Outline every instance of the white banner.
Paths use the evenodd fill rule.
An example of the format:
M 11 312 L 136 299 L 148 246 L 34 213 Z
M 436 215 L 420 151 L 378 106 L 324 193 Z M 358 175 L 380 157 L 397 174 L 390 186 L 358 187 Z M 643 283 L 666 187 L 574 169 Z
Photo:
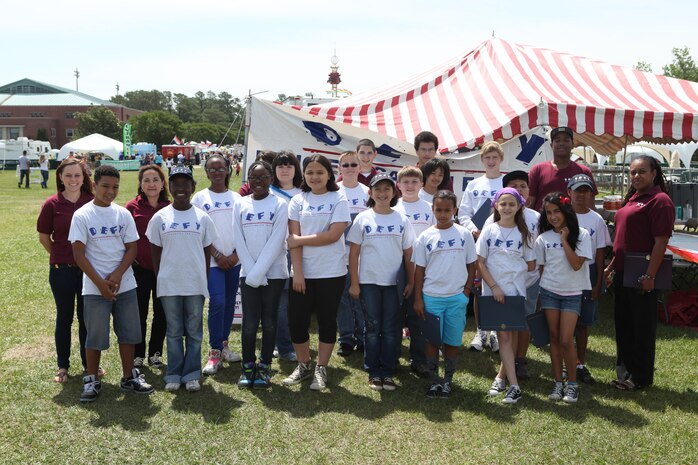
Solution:
M 316 153 L 326 155 L 336 167 L 338 157 L 343 151 L 355 150 L 358 141 L 365 138 L 371 139 L 377 147 L 378 155 L 374 162 L 376 168 L 395 176 L 402 167 L 417 164 L 417 158 L 412 142 L 402 141 L 368 129 L 358 128 L 317 116 L 282 105 L 252 97 L 249 109 L 251 113 L 247 143 L 246 168 L 254 159 L 260 150 L 291 151 L 302 159 Z M 501 169 L 504 173 L 515 170 L 529 171 L 530 167 L 539 162 L 552 159 L 552 152 L 543 128 L 539 127 L 502 144 L 505 155 Z M 449 163 L 455 193 L 460 197 L 468 181 L 483 174 L 484 170 L 480 160 L 479 151 L 448 154 L 443 156 Z

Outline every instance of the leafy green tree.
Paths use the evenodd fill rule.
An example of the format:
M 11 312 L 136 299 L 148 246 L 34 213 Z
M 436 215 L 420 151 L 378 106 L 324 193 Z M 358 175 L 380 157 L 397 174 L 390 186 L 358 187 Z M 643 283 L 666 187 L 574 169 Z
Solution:
M 132 117 L 129 122 L 133 125 L 134 140 L 154 143 L 159 147 L 170 143 L 172 139 L 175 135 L 181 134 L 182 122 L 178 116 L 165 111 L 153 111 Z
M 674 58 L 672 63 L 663 67 L 664 75 L 670 77 L 698 82 L 698 68 L 690 53 L 690 49 L 687 47 L 682 48 L 673 48 L 672 51 Z
M 115 96 L 110 99 L 115 103 L 118 103 L 128 107 L 144 111 L 152 111 L 161 110 L 166 111 L 172 108 L 171 100 L 171 96 L 158 90 L 154 89 L 149 91 L 143 90 L 139 90 L 126 92 L 123 96 Z
M 186 94 L 176 93 L 173 96 L 173 101 L 175 108 L 175 112 L 180 119 L 184 122 L 199 122 L 197 104 L 194 98 L 188 97 Z
M 647 62 L 639 60 L 633 67 L 636 70 L 646 72 L 653 72 L 651 64 Z
M 78 121 L 76 134 L 76 138 L 80 138 L 92 134 L 97 133 L 118 140 L 122 139 L 122 125 L 119 121 L 114 112 L 107 107 L 103 106 L 96 106 L 91 108 L 84 113 L 76 113 L 76 118 Z
M 183 123 L 182 128 L 182 135 L 188 140 L 198 142 L 207 140 L 213 143 L 218 144 L 225 133 L 228 126 L 216 124 L 192 122 L 194 123 Z

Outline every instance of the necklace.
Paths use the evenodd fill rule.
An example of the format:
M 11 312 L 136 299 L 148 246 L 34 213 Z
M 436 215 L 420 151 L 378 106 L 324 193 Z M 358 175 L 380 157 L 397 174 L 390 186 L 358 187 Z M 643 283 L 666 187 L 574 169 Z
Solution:
M 512 233 L 517 230 L 516 226 L 509 228 L 503 227 L 497 223 L 499 230 L 499 234 L 503 239 L 504 246 L 503 249 L 507 254 L 517 252 L 518 248 L 511 249 L 507 246 L 507 242 Z M 505 236 L 504 229 L 509 229 Z

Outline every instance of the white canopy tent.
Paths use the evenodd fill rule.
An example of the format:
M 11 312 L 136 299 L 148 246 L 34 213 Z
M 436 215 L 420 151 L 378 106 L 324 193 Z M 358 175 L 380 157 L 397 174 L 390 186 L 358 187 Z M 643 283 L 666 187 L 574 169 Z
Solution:
M 93 152 L 96 153 L 101 153 L 114 160 L 118 160 L 120 153 L 123 152 L 123 143 L 119 141 L 107 137 L 100 134 L 93 134 L 68 143 L 61 148 L 56 160 L 61 161 L 67 157 L 70 151 L 76 152 L 87 153 Z

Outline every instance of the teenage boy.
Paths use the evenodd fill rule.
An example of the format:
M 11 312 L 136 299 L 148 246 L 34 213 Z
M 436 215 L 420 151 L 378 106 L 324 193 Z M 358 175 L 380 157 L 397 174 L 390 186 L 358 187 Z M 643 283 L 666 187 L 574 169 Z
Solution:
M 437 155 L 439 143 L 437 136 L 431 132 L 427 131 L 422 131 L 414 138 L 414 147 L 418 158 L 417 167 L 423 167 L 426 163 Z M 453 192 L 453 182 L 450 178 L 447 189 Z
M 490 140 L 482 146 L 480 157 L 485 170 L 485 174 L 469 182 L 464 192 L 458 212 L 459 223 L 470 231 L 476 241 L 479 236 L 480 231 L 471 220 L 472 217 L 487 200 L 493 201 L 496 194 L 503 187 L 502 182 L 503 177 L 499 169 L 504 158 L 504 153 L 499 143 Z M 488 338 L 487 332 L 480 329 L 478 325 L 477 310 L 475 312 L 476 333 L 470 344 L 470 349 L 480 352 L 488 345 L 493 352 L 499 351 L 499 346 L 496 331 L 491 331 Z M 473 305 L 478 305 L 476 299 Z
M 533 166 L 529 173 L 529 181 L 530 195 L 528 201 L 528 206 L 540 211 L 543 199 L 549 192 L 566 192 L 568 180 L 577 174 L 585 174 L 591 178 L 593 184 L 593 176 L 590 169 L 571 160 L 571 151 L 573 147 L 573 130 L 568 127 L 557 127 L 551 130 L 550 138 L 553 155 L 553 160 L 540 163 Z M 599 192 L 594 184 L 592 188 L 593 194 L 588 199 L 590 208 L 594 209 L 594 198 Z
M 136 256 L 138 235 L 133 217 L 125 208 L 112 203 L 119 192 L 120 174 L 113 166 L 103 165 L 94 172 L 94 199 L 77 210 L 73 216 L 68 238 L 72 245 L 75 261 L 83 272 L 84 319 L 87 332 L 85 347 L 87 363 L 87 375 L 83 379 L 83 389 L 80 402 L 93 402 L 100 393 L 101 383 L 97 376 L 102 351 L 109 348 L 110 316 L 114 317 L 114 330 L 118 339 L 123 375 L 121 382 L 121 390 L 142 394 L 151 394 L 155 389 L 145 381 L 144 376 L 133 366 L 135 347 L 142 339 L 136 291 L 136 284 L 131 265 Z
M 423 185 L 423 173 L 418 167 L 406 166 L 399 171 L 397 176 L 399 189 L 402 195 L 394 209 L 406 216 L 413 228 L 416 238 L 423 232 L 435 223 L 434 217 L 431 205 L 419 197 L 419 192 Z M 422 333 L 421 320 L 414 310 L 414 293 L 402 303 L 405 310 L 405 318 L 410 339 L 409 352 L 411 369 L 421 377 L 426 378 L 429 374 L 426 364 L 425 345 L 425 340 Z M 401 272 L 399 282 L 400 287 L 406 283 L 406 274 Z M 404 265 L 414 267 L 414 263 L 408 263 Z M 399 295 L 402 296 L 402 289 L 399 289 Z
M 415 242 L 414 251 L 414 261 L 416 265 L 415 279 L 414 306 L 415 312 L 423 319 L 438 317 L 440 341 L 427 340 L 426 353 L 431 384 L 427 392 L 427 397 L 449 397 L 466 319 L 466 309 L 470 292 L 473 284 L 476 256 L 475 244 L 471 233 L 461 226 L 453 223 L 457 205 L 457 198 L 451 191 L 441 190 L 434 197 L 433 208 L 436 224 L 422 233 Z M 439 347 L 443 347 L 444 359 L 444 377 L 440 378 L 438 374 Z
M 530 331 L 516 331 L 515 342 L 515 358 L 516 376 L 520 379 L 526 379 L 530 378 L 528 369 L 526 356 L 530 340 Z M 526 316 L 536 312 L 539 290 L 540 273 L 537 269 L 528 273 L 526 280 Z M 528 181 L 528 175 L 525 171 L 517 170 L 504 175 L 502 179 L 503 187 L 510 187 L 516 189 L 522 197 L 526 200 L 529 194 Z M 530 240 L 531 248 L 535 243 L 538 233 L 540 215 L 537 211 L 526 207 L 524 211 L 524 218 L 531 236 Z M 494 221 L 494 217 L 490 216 L 485 224 L 488 224 Z
M 594 186 L 592 178 L 584 174 L 578 174 L 569 179 L 567 192 L 571 200 L 571 204 L 576 214 L 580 227 L 586 229 L 590 234 L 595 255 L 594 259 L 589 262 L 589 272 L 592 291 L 583 291 L 583 299 L 581 313 L 577 323 L 576 333 L 577 363 L 576 369 L 577 379 L 589 385 L 596 383 L 585 364 L 585 359 L 590 326 L 597 321 L 598 300 L 602 290 L 603 274 L 606 247 L 611 245 L 610 235 L 606 224 L 602 217 L 595 211 L 589 208 L 590 199 L 594 198 L 593 191 Z
M 337 314 L 337 323 L 339 335 L 339 347 L 337 354 L 344 357 L 351 355 L 354 351 L 364 351 L 364 316 L 360 305 L 360 301 L 349 296 L 350 278 L 347 273 L 346 284 L 340 302 Z M 339 158 L 339 171 L 343 180 L 338 182 L 339 190 L 346 198 L 349 204 L 350 213 L 352 224 L 356 216 L 365 209 L 369 191 L 368 187 L 359 181 L 361 166 L 361 157 L 356 152 L 348 151 L 341 154 Z M 361 140 L 358 150 L 371 150 L 372 143 L 369 139 Z M 344 259 L 348 267 L 349 243 L 347 243 Z M 345 237 L 351 227 L 351 223 L 345 231 Z M 373 179 L 373 173 L 369 177 Z M 375 157 L 375 152 L 371 160 Z
M 373 166 L 373 162 L 377 155 L 377 153 L 374 142 L 369 139 L 361 139 L 357 144 L 355 155 L 358 160 L 358 173 L 357 178 L 358 182 L 367 187 L 368 187 L 372 178 L 380 172 Z M 345 180 L 341 169 L 339 169 L 340 174 L 337 180 L 337 182 Z

